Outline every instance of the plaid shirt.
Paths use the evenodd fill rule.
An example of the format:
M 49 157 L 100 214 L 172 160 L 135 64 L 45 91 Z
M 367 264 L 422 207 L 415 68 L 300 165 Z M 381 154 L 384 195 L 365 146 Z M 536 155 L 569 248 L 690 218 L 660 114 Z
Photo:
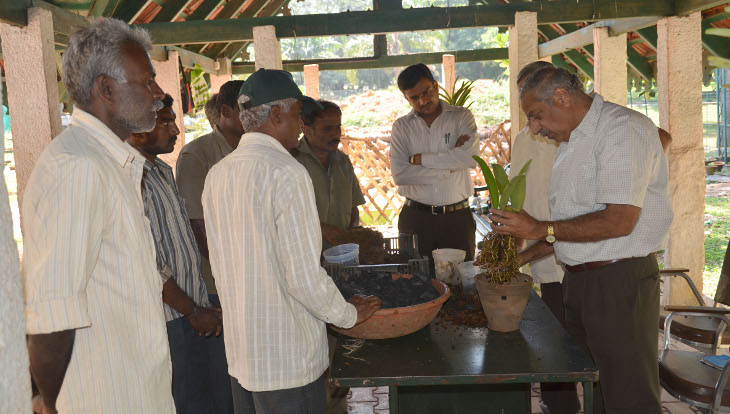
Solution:
M 201 272 L 201 258 L 183 201 L 179 194 L 173 177 L 172 168 L 159 159 L 155 159 L 154 164 L 147 159 L 144 164 L 143 185 L 144 206 L 145 214 L 149 218 L 152 235 L 155 243 L 157 266 L 164 283 L 171 277 L 175 280 L 179 287 L 199 306 L 209 307 L 210 305 Z M 164 309 L 167 322 L 184 316 L 165 303 Z

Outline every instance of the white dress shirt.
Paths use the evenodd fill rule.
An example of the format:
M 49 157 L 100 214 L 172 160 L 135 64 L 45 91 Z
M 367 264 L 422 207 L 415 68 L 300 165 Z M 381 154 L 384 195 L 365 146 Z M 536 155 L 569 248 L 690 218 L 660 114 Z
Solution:
M 571 134 L 568 143 L 562 143 L 558 151 L 552 173 L 550 200 L 552 219 L 556 221 L 570 219 L 605 209 L 607 204 L 622 204 L 640 207 L 641 211 L 634 230 L 627 236 L 594 242 L 569 242 L 557 240 L 554 244 L 556 256 L 567 265 L 635 257 L 643 257 L 664 247 L 673 218 L 673 213 L 668 188 L 669 177 L 667 160 L 658 137 L 658 130 L 649 118 L 633 110 L 605 101 L 599 94 L 595 94 L 590 109 L 580 124 Z
M 57 401 L 58 413 L 175 413 L 171 390 L 171 365 L 162 300 L 162 281 L 157 270 L 154 247 L 148 221 L 144 214 L 141 187 L 144 159 L 96 118 L 76 107 L 69 127 L 49 143 L 38 160 L 25 191 L 22 208 L 24 233 L 24 275 L 28 334 L 41 334 L 76 329 L 73 352 Z
M 523 208 L 529 214 L 536 219 L 542 221 L 550 220 L 549 192 L 552 170 L 559 144 L 541 135 L 534 135 L 530 132 L 529 127 L 525 127 L 515 138 L 511 153 L 510 180 L 517 175 L 527 161 L 532 160 L 526 176 L 526 185 L 527 191 Z M 564 271 L 554 254 L 534 261 L 529 264 L 531 274 L 537 283 L 545 283 L 562 282 Z M 527 240 L 528 245 L 534 244 L 537 240 Z
M 320 266 L 321 233 L 312 184 L 306 169 L 293 158 L 278 141 L 260 132 L 243 134 L 238 148 L 214 166 L 208 174 L 202 198 L 212 269 L 221 302 L 225 329 L 225 343 L 229 372 L 247 391 L 256 392 L 295 388 L 309 384 L 319 378 L 328 366 L 328 347 L 325 322 L 348 329 L 356 323 L 357 315 L 354 306 L 346 302 L 332 280 Z
M 442 112 L 429 128 L 423 119 L 413 110 L 408 114 L 396 120 L 392 127 L 390 157 L 392 175 L 400 195 L 424 204 L 438 206 L 453 204 L 468 198 L 473 194 L 473 185 L 470 170 L 477 165 L 472 156 L 479 154 L 479 140 L 473 114 L 466 108 L 449 105 L 441 101 Z M 411 155 L 422 153 L 421 165 L 410 165 L 409 160 Z M 456 141 L 463 135 L 467 135 L 471 138 L 461 147 L 455 148 Z

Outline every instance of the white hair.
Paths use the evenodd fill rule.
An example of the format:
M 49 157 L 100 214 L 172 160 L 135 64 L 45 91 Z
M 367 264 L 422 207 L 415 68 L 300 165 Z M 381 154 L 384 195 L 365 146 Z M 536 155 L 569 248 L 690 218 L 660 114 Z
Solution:
M 127 42 L 135 42 L 146 50 L 151 50 L 152 44 L 149 34 L 146 30 L 138 28 L 132 28 L 121 20 L 108 18 L 99 18 L 92 21 L 91 25 L 74 33 L 71 37 L 67 48 L 63 55 L 63 80 L 71 99 L 81 106 L 89 106 L 91 102 L 91 95 L 94 82 L 99 75 L 106 75 L 124 84 L 127 80 L 121 57 L 121 50 Z
M 249 109 L 241 108 L 240 114 L 239 118 L 242 124 L 244 131 L 248 132 L 256 130 L 262 126 L 267 120 L 271 112 L 272 107 L 277 106 L 284 112 L 290 111 L 291 107 L 297 100 L 296 98 L 287 98 L 263 104 Z M 239 104 L 243 104 L 249 101 L 250 97 L 246 95 L 241 95 L 238 99 Z

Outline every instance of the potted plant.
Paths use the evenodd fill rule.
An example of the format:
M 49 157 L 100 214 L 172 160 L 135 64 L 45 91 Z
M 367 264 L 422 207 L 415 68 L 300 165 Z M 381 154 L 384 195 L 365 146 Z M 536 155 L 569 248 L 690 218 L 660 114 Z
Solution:
M 529 294 L 532 288 L 532 277 L 520 272 L 516 241 L 513 236 L 502 235 L 492 230 L 483 238 L 482 247 L 474 264 L 479 266 L 481 272 L 475 278 L 477 289 L 483 309 L 487 317 L 489 330 L 503 332 L 511 332 L 519 329 L 519 325 L 527 303 Z M 491 169 L 484 160 L 477 156 L 474 156 L 483 173 L 489 192 L 490 205 L 494 208 L 517 212 L 521 210 L 524 203 L 526 192 L 526 173 L 529 168 L 531 160 L 526 163 L 517 176 L 510 180 L 503 167 L 498 164 L 492 164 Z

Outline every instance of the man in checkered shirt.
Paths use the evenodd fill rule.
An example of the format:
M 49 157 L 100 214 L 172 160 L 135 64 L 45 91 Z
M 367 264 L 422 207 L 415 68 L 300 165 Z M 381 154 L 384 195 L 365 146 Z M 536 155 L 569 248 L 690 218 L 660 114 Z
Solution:
M 563 69 L 548 67 L 532 73 L 520 90 L 520 101 L 532 131 L 561 143 L 552 172 L 550 195 L 551 221 L 538 221 L 527 214 L 493 210 L 490 217 L 497 232 L 531 240 L 543 240 L 520 253 L 521 263 L 528 263 L 554 252 L 566 269 L 563 283 L 566 324 L 569 333 L 592 357 L 601 373 L 595 407 L 597 413 L 661 413 L 657 358 L 657 341 L 659 313 L 659 274 L 655 252 L 664 247 L 673 216 L 668 188 L 668 165 L 654 124 L 645 115 L 606 101 L 598 94 L 589 97 L 576 77 Z

